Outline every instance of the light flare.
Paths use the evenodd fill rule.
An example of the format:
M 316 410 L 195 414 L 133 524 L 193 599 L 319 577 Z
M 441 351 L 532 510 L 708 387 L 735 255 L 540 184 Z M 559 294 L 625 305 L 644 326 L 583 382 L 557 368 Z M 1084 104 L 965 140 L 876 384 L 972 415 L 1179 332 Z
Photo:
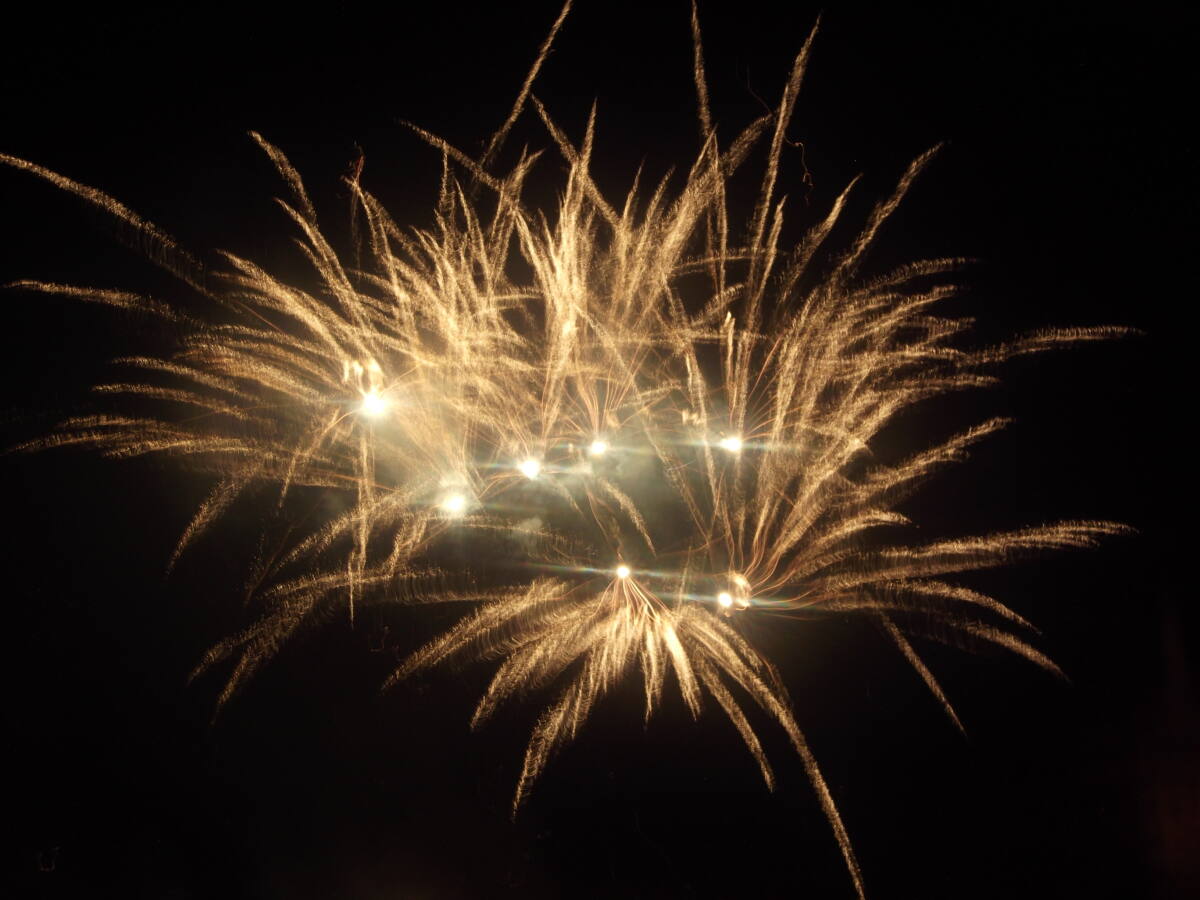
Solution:
M 386 413 L 390 405 L 389 400 L 377 391 L 372 390 L 364 392 L 359 408 L 359 412 L 370 418 L 378 418 Z
M 454 492 L 444 496 L 438 507 L 447 515 L 453 517 L 460 517 L 467 511 L 469 504 L 467 497 L 463 493 Z
M 743 444 L 742 439 L 738 436 L 727 436 L 720 439 L 718 443 L 722 449 L 732 454 L 738 454 L 742 450 Z

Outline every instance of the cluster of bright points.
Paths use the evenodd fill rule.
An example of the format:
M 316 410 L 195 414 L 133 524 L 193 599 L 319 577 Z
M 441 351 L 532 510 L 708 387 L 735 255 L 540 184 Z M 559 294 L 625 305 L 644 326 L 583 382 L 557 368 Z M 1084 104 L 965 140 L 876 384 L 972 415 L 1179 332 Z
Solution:
M 731 611 L 747 609 L 750 605 L 749 584 L 743 576 L 735 573 L 730 576 L 731 590 L 721 591 L 716 596 L 716 603 L 727 616 Z M 362 392 L 362 400 L 357 412 L 369 419 L 379 419 L 390 409 L 389 399 L 377 389 L 373 388 Z M 468 496 L 459 490 L 443 494 L 437 507 L 448 517 L 460 517 L 466 514 L 471 506 Z M 529 457 L 516 464 L 515 469 L 528 480 L 535 480 L 543 473 L 543 463 L 539 458 Z M 743 440 L 737 435 L 727 435 L 718 439 L 714 445 L 731 454 L 739 454 L 743 447 Z M 601 437 L 596 437 L 587 448 L 588 455 L 594 458 L 603 456 L 611 449 L 608 441 Z M 615 570 L 616 577 L 622 580 L 628 579 L 632 574 L 630 567 L 621 563 Z

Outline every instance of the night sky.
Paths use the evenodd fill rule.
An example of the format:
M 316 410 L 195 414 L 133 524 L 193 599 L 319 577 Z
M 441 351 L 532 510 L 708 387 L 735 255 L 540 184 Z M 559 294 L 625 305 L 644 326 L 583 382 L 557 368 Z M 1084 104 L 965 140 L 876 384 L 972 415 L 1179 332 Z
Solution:
M 880 439 L 915 447 L 997 414 L 1017 420 L 903 506 L 925 536 L 965 535 L 1074 517 L 1130 523 L 1138 534 L 971 578 L 1043 629 L 1039 645 L 1071 678 L 1065 685 L 1017 657 L 920 645 L 969 731 L 964 741 L 893 648 L 862 620 L 751 621 L 747 634 L 780 669 L 854 841 L 870 898 L 1186 897 L 1200 895 L 1200 718 L 1197 714 L 1194 587 L 1183 579 L 1193 533 L 1172 523 L 1194 486 L 1185 315 L 1194 305 L 1195 73 L 1184 69 L 1194 25 L 1165 7 L 967 5 L 952 13 L 829 4 L 790 131 L 783 180 L 794 237 L 820 216 L 852 176 L 865 173 L 849 217 L 860 219 L 920 151 L 946 145 L 880 238 L 868 272 L 923 256 L 977 258 L 949 311 L 975 317 L 980 342 L 1046 326 L 1124 324 L 1144 335 L 1007 364 L 1004 388 L 933 402 Z M 105 461 L 84 450 L 2 456 L 6 584 L 7 863 L 22 896 L 166 898 L 853 897 L 853 887 L 797 757 L 766 716 L 753 718 L 780 782 L 770 794 L 735 731 L 714 709 L 693 724 L 671 687 L 660 715 L 644 728 L 637 683 L 613 692 L 547 771 L 515 823 L 508 806 L 537 702 L 515 705 L 479 734 L 467 726 L 489 666 L 436 670 L 383 695 L 378 689 L 398 659 L 452 621 L 453 610 L 385 609 L 304 632 L 210 725 L 221 674 L 186 683 L 203 650 L 247 621 L 241 586 L 257 537 L 255 521 L 230 518 L 165 577 L 169 554 L 209 483 L 166 460 Z M 253 128 L 287 152 L 306 180 L 328 232 L 344 243 L 348 199 L 338 180 L 364 154 L 363 181 L 404 225 L 429 225 L 441 158 L 402 124 L 410 121 L 477 155 L 506 113 L 559 6 L 557 3 L 392 5 L 386 14 L 336 7 L 231 14 L 163 6 L 153 13 L 30 11 L 9 19 L 0 72 L 0 149 L 109 192 L 209 260 L 218 247 L 299 272 L 286 220 L 271 201 L 285 189 L 245 132 Z M 576 141 L 593 99 L 598 100 L 597 180 L 622 197 L 641 162 L 652 179 L 691 162 L 698 147 L 687 3 L 578 2 L 534 90 Z M 107 309 L 5 289 L 3 446 L 44 434 L 67 415 L 104 407 L 88 390 L 121 354 L 167 352 L 170 337 L 155 325 Z M 29 278 L 146 291 L 191 310 L 203 303 L 126 246 L 105 218 L 26 174 L 0 169 L 0 283 Z M 821 7 L 713 0 L 700 5 L 714 110 L 724 141 L 777 100 L 785 75 Z M 506 148 L 547 148 L 531 181 L 532 196 L 552 203 L 564 169 L 535 117 L 525 114 Z

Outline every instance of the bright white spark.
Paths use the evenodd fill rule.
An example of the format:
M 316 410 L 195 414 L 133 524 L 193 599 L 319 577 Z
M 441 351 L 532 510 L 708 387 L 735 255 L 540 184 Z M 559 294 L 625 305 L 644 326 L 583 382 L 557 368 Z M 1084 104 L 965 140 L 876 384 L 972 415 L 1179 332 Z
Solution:
M 737 436 L 729 436 L 722 438 L 719 442 L 719 446 L 723 449 L 731 453 L 735 454 L 740 452 L 743 446 L 741 438 Z
M 541 469 L 541 464 L 539 460 L 533 458 L 529 458 L 519 464 L 518 469 L 524 476 L 531 480 L 537 478 Z
M 467 498 L 462 494 L 458 493 L 454 493 L 446 496 L 441 502 L 440 507 L 447 514 L 453 516 L 459 516 L 463 514 L 467 507 Z
M 718 594 L 717 599 L 719 604 L 724 608 L 730 608 L 733 604 L 733 596 L 728 592 L 723 591 Z
M 616 572 L 617 577 L 621 579 L 625 579 L 629 577 L 631 573 L 631 569 L 626 565 L 622 564 L 617 567 Z
M 589 448 L 589 452 L 591 456 L 602 456 L 608 449 L 608 445 L 606 441 L 600 439 L 596 439 L 591 444 Z
M 359 412 L 371 418 L 376 418 L 382 415 L 387 409 L 389 405 L 388 400 L 373 389 L 373 390 L 363 393 L 363 397 L 362 402 L 359 408 Z

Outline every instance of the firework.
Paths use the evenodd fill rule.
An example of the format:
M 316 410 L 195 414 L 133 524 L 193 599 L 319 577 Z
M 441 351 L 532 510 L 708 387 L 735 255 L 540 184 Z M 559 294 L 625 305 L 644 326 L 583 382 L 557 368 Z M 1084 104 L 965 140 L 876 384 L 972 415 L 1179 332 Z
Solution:
M 212 319 L 201 322 L 142 296 L 59 284 L 25 283 L 29 287 L 170 318 L 185 335 L 174 355 L 118 359 L 123 375 L 96 390 L 150 400 L 161 415 L 113 414 L 69 419 L 31 449 L 80 444 L 114 457 L 167 454 L 213 474 L 214 486 L 184 532 L 170 564 L 236 503 L 251 503 L 292 525 L 287 544 L 261 558 L 248 580 L 260 614 L 246 629 L 213 647 L 196 671 L 231 664 L 218 709 L 298 630 L 332 609 L 353 619 L 364 603 L 474 603 L 462 621 L 402 662 L 387 683 L 464 656 L 499 661 L 471 722 L 481 726 L 505 701 L 540 691 L 552 694 L 531 735 L 513 803 L 519 807 L 555 750 L 574 738 L 594 705 L 618 679 L 641 678 L 647 719 L 673 683 L 693 716 L 711 699 L 737 729 L 770 786 L 774 775 L 743 706 L 751 701 L 782 727 L 804 763 L 861 896 L 863 884 L 847 833 L 775 669 L 743 636 L 740 618 L 760 614 L 863 613 L 891 639 L 957 725 L 956 711 L 907 638 L 996 644 L 1056 673 L 1055 665 L 1029 642 L 1029 624 L 994 598 L 945 579 L 957 573 L 1000 565 L 1026 553 L 1092 545 L 1121 526 L 1083 520 L 922 545 L 906 542 L 898 502 L 1005 422 L 988 420 L 898 462 L 884 463 L 871 452 L 878 433 L 905 410 L 945 394 L 994 383 L 993 367 L 1012 357 L 1120 335 L 1116 327 L 1044 331 L 989 348 L 963 347 L 968 322 L 938 315 L 936 306 L 955 292 L 944 280 L 962 260 L 927 260 L 865 278 L 859 270 L 877 234 L 934 153 L 918 158 L 847 246 L 829 246 L 853 183 L 795 247 L 782 246 L 781 151 L 816 30 L 796 58 L 778 105 L 722 147 L 709 112 L 698 22 L 692 13 L 701 147 L 678 187 L 633 188 L 620 204 L 606 199 L 590 175 L 596 112 L 575 144 L 530 91 L 569 3 L 547 37 L 509 117 L 478 160 L 417 129 L 446 160 L 434 224 L 424 231 L 402 227 L 353 175 L 347 179 L 360 241 L 353 266 L 333 249 L 297 173 L 280 150 L 254 134 L 288 188 L 281 203 L 312 267 L 310 279 L 282 278 L 230 253 L 209 273 L 168 236 L 112 198 L 21 159 L 0 158 L 104 209 L 131 227 L 156 260 L 214 303 Z M 539 157 L 526 153 L 503 175 L 492 164 L 520 113 L 532 106 L 569 170 L 554 216 L 526 206 L 523 188 Z M 767 152 L 757 203 L 744 228 L 732 225 L 725 189 L 756 144 Z M 521 564 L 498 571 L 447 572 L 441 549 L 451 534 L 475 538 Z

